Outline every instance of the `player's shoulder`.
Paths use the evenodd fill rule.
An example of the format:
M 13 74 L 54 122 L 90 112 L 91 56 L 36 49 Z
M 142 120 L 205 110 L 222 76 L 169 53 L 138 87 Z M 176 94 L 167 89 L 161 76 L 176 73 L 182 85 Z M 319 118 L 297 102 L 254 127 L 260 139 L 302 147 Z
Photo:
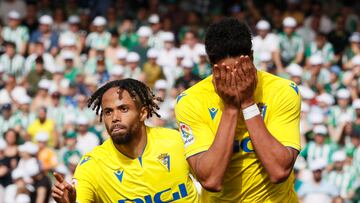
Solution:
M 179 146 L 183 147 L 183 143 L 181 137 L 181 136 L 178 130 L 170 129 L 171 128 L 155 127 L 147 127 L 148 137 L 148 139 L 152 139 L 153 142 L 158 143 L 156 144 L 160 147 L 170 147 Z
M 293 97 L 300 96 L 300 94 L 298 86 L 292 81 L 269 73 L 264 71 L 258 71 L 258 79 L 264 94 L 270 95 L 273 97 L 277 97 L 281 96 L 288 97 Z
M 212 81 L 212 75 L 211 75 L 197 83 L 180 94 L 178 96 L 176 99 L 176 106 L 174 107 L 181 105 L 185 103 L 187 104 L 188 103 L 193 104 L 197 102 L 195 101 L 200 101 L 205 100 L 210 97 L 216 94 Z
M 94 164 L 99 161 L 106 159 L 108 159 L 111 152 L 110 147 L 111 149 L 112 142 L 111 144 L 111 139 L 107 139 L 104 143 L 100 145 L 95 147 L 93 150 L 83 156 L 83 159 L 93 160 L 93 162 Z

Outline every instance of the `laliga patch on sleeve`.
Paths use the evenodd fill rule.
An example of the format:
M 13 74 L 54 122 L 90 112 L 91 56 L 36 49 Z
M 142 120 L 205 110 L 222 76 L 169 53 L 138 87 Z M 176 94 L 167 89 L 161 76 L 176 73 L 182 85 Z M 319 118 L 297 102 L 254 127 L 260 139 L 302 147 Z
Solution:
M 186 147 L 191 144 L 194 143 L 194 137 L 191 129 L 190 126 L 187 125 L 183 123 L 180 123 L 180 130 L 181 134 L 184 144 L 185 148 Z

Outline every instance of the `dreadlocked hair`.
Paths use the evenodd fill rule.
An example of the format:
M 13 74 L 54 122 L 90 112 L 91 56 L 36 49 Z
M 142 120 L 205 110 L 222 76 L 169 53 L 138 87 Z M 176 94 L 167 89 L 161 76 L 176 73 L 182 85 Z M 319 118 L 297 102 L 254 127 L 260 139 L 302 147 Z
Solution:
M 101 104 L 102 98 L 105 92 L 111 88 L 115 87 L 119 88 L 120 91 L 125 90 L 129 93 L 133 100 L 136 101 L 136 98 L 139 97 L 141 106 L 145 106 L 147 108 L 148 112 L 147 118 L 151 118 L 154 114 L 160 118 L 160 115 L 155 111 L 160 109 L 158 105 L 157 105 L 155 101 L 162 101 L 161 97 L 156 97 L 149 87 L 148 87 L 143 83 L 134 79 L 128 78 L 126 79 L 118 80 L 114 80 L 107 83 L 95 91 L 87 101 L 88 107 L 95 111 L 96 115 L 100 115 L 100 122 L 102 121 L 102 117 L 103 113 L 101 108 Z

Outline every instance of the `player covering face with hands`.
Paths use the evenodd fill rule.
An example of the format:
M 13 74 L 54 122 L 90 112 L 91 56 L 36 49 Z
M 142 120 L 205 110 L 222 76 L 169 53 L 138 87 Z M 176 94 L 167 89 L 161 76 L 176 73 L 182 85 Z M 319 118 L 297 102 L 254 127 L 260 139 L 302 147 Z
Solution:
M 239 107 L 244 108 L 249 106 L 254 103 L 254 99 L 253 94 L 256 87 L 257 80 L 257 76 L 256 69 L 253 65 L 251 60 L 249 56 L 242 55 L 237 58 L 230 58 L 225 60 L 221 62 L 220 61 L 221 65 L 215 64 L 213 67 L 213 83 L 216 91 L 222 99 L 225 105 L 238 109 Z
M 300 133 L 299 129 L 300 113 L 300 97 L 297 86 L 291 81 L 280 78 L 266 72 L 256 70 L 252 61 L 252 48 L 251 33 L 247 25 L 235 19 L 225 19 L 210 26 L 206 32 L 205 43 L 206 51 L 213 68 L 213 74 L 186 90 L 178 96 L 175 108 L 176 117 L 184 144 L 186 158 L 198 180 L 204 189 L 201 194 L 201 201 L 209 203 L 226 202 L 297 202 L 297 197 L 293 187 L 294 177 L 291 172 L 300 148 Z

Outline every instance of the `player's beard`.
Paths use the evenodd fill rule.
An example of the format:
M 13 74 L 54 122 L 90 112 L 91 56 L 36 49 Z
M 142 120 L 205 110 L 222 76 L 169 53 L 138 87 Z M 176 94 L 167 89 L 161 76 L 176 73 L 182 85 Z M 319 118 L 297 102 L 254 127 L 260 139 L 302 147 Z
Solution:
M 136 136 L 136 132 L 138 132 L 140 128 L 140 125 L 138 124 L 133 125 L 135 126 L 130 126 L 126 127 L 127 129 L 125 133 L 117 132 L 113 132 L 109 133 L 112 140 L 114 144 L 121 145 L 130 143 L 134 138 Z

